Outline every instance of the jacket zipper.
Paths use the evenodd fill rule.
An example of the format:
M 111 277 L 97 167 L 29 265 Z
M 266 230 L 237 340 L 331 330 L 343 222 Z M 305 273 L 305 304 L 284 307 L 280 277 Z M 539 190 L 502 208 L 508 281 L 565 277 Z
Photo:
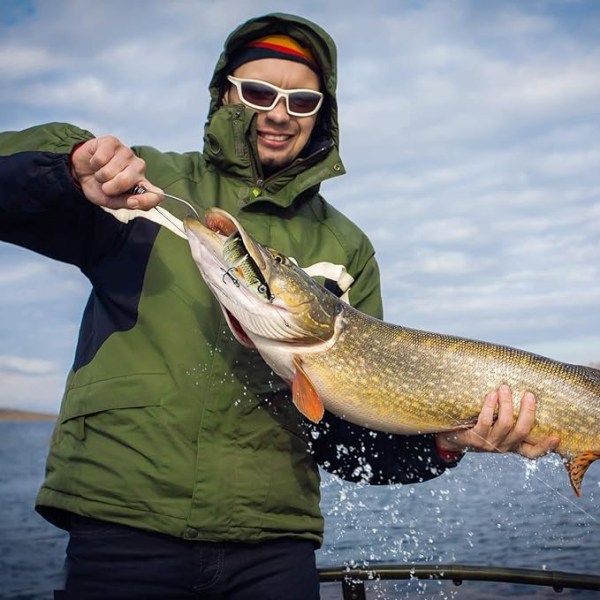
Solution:
M 312 161 L 321 154 L 327 151 L 331 148 L 332 144 L 325 144 L 310 155 L 304 158 L 297 159 L 285 168 L 275 173 L 271 176 L 264 180 L 260 179 L 256 181 L 257 188 L 260 186 L 261 191 L 271 182 L 288 171 L 299 166 L 304 163 L 308 163 Z

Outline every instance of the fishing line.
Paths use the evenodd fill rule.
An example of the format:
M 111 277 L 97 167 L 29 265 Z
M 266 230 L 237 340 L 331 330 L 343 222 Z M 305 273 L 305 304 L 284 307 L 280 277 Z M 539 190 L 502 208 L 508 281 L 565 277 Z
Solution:
M 140 184 L 136 184 L 128 192 L 135 195 L 150 193 L 172 199 L 182 203 L 192 210 L 197 219 L 201 221 L 199 214 L 191 203 L 177 196 L 162 191 L 158 192 L 147 188 Z M 153 208 L 179 230 L 187 236 L 185 231 L 178 222 L 172 220 L 170 213 L 161 207 L 157 206 Z
M 172 216 L 168 211 L 159 206 L 155 206 L 157 207 L 153 207 L 153 210 L 157 211 L 160 215 L 168 221 L 177 229 L 182 232 L 182 233 L 187 239 L 187 233 L 181 225 L 181 221 Z
M 540 477 L 538 477 L 535 473 L 531 473 L 532 477 L 545 485 L 550 490 L 584 514 L 597 524 L 600 525 L 600 521 L 593 516 L 571 499 L 558 490 L 554 488 Z M 489 445 L 500 454 L 506 454 L 493 444 L 490 444 L 488 440 L 481 435 L 474 431 L 472 431 L 473 434 Z M 463 425 L 457 419 L 440 408 L 438 408 L 438 411 L 451 421 L 458 425 Z M 538 457 L 538 459 L 528 459 L 529 460 L 537 460 L 542 457 Z M 517 455 L 527 459 L 526 457 L 517 454 Z

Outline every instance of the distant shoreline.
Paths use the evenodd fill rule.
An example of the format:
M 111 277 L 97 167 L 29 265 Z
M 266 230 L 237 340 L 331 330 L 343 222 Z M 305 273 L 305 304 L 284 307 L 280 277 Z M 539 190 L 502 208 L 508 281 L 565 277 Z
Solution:
M 45 421 L 56 420 L 57 415 L 53 414 L 41 413 L 29 411 L 25 411 L 10 409 L 0 408 L 0 421 L 24 421 L 43 420 Z

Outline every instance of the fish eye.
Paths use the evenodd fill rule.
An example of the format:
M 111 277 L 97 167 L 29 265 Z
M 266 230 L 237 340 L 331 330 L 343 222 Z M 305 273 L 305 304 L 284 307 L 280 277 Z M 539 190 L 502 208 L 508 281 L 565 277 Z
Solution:
M 274 296 L 272 295 L 268 286 L 266 283 L 261 283 L 257 288 L 258 293 L 264 297 L 270 302 L 272 302 L 274 298 Z
M 270 253 L 274 263 L 279 264 L 288 264 L 289 260 L 286 256 L 282 254 L 271 248 L 267 248 Z

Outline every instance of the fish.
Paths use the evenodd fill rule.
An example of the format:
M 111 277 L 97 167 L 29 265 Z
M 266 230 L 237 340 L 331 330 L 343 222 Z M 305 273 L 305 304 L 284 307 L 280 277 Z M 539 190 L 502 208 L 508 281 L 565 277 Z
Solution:
M 203 222 L 189 216 L 183 222 L 193 260 L 218 303 L 236 340 L 245 346 L 256 349 L 270 368 L 290 386 L 293 403 L 304 416 L 315 423 L 322 419 L 325 409 L 345 420 L 373 430 L 408 435 L 459 430 L 475 425 L 484 395 L 506 383 L 518 399 L 528 390 L 536 396 L 536 419 L 527 440 L 534 443 L 552 435 L 561 438 L 555 451 L 562 457 L 574 494 L 580 497 L 583 478 L 591 463 L 600 458 L 600 370 L 589 366 L 569 364 L 512 347 L 396 325 L 364 314 L 333 294 L 305 272 L 295 260 L 256 241 L 233 216 L 219 208 L 208 209 Z M 520 403 L 516 399 L 514 409 L 516 418 Z

